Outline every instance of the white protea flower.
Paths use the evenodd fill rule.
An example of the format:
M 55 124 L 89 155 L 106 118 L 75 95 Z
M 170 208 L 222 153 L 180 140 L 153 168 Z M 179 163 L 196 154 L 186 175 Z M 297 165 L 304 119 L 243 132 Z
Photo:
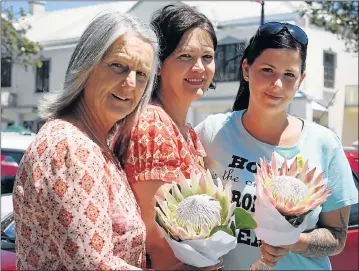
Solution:
M 308 162 L 307 160 L 299 171 L 298 166 L 298 161 L 297 156 L 288 169 L 286 158 L 284 161 L 280 169 L 277 169 L 277 163 L 274 154 L 272 156 L 271 166 L 265 158 L 260 160 L 260 165 L 255 176 L 257 189 L 263 189 L 264 194 L 267 196 L 271 203 L 282 215 L 289 216 L 298 216 L 316 208 L 318 206 L 323 203 L 330 194 L 331 189 L 327 189 L 328 181 L 323 179 L 324 173 L 323 171 L 314 178 L 315 168 L 308 171 Z
M 170 234 L 176 240 L 190 240 L 201 239 L 209 237 L 213 228 L 217 226 L 227 225 L 236 208 L 236 202 L 232 203 L 232 195 L 231 182 L 227 182 L 224 188 L 221 180 L 217 178 L 218 186 L 215 185 L 208 169 L 207 172 L 199 177 L 192 173 L 188 181 L 181 173 L 178 184 L 174 182 L 169 186 L 161 190 L 162 196 L 155 196 L 158 203 L 159 207 L 155 207 L 158 215 L 159 222 Z

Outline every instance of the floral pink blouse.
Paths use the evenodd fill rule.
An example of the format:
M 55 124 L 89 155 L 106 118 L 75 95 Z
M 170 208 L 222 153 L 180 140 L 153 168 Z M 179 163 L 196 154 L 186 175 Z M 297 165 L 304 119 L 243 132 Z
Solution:
M 118 169 L 110 159 L 106 159 L 100 148 L 77 128 L 68 122 L 61 120 L 54 120 L 46 123 L 39 132 L 35 140 L 27 150 L 20 164 L 14 188 L 13 200 L 16 226 L 16 241 L 17 269 L 67 270 L 71 269 L 84 270 L 130 270 L 145 268 L 145 227 L 140 215 L 140 211 L 134 196 L 123 171 Z
M 130 141 L 124 168 L 130 183 L 134 182 L 152 180 L 161 180 L 167 182 L 178 181 L 180 171 L 186 178 L 190 178 L 191 171 L 196 174 L 205 173 L 203 159 L 206 155 L 204 148 L 195 132 L 191 126 L 187 123 L 188 133 L 188 139 L 184 138 L 176 124 L 158 102 L 147 106 L 143 113 L 140 115 L 138 123 L 132 130 Z

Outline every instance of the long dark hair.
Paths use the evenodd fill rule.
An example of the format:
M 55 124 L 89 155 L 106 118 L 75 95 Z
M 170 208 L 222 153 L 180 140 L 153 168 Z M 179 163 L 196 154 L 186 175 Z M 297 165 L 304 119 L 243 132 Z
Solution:
M 302 62 L 301 69 L 301 74 L 305 71 L 306 67 L 307 45 L 304 45 L 299 42 L 288 33 L 285 28 L 278 33 L 274 35 L 266 36 L 260 36 L 256 33 L 250 40 L 248 45 L 244 51 L 242 58 L 240 62 L 239 78 L 240 84 L 232 109 L 234 111 L 242 110 L 248 108 L 250 96 L 249 82 L 244 79 L 243 72 L 242 64 L 245 58 L 247 59 L 248 65 L 252 65 L 257 57 L 265 50 L 270 48 L 275 49 L 291 49 L 298 50 L 300 54 Z
M 174 52 L 183 36 L 189 29 L 199 27 L 209 33 L 212 39 L 215 51 L 217 47 L 217 39 L 214 28 L 210 20 L 206 16 L 187 5 L 183 4 L 170 4 L 156 11 L 152 17 L 151 24 L 157 33 L 159 40 L 160 53 L 159 57 L 161 65 L 166 59 L 169 56 Z M 160 76 L 156 76 L 156 85 L 152 95 L 152 99 L 157 97 L 157 93 L 160 86 Z

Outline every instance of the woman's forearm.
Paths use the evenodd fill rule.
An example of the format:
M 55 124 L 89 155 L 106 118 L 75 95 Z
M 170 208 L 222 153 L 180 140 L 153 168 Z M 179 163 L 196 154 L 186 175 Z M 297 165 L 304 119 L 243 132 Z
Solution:
M 310 232 L 306 233 L 302 233 L 298 242 L 290 248 L 290 251 L 297 253 L 304 256 L 313 258 L 317 257 L 330 256 L 338 254 L 343 250 L 345 244 L 347 232 L 347 225 L 341 216 L 342 227 L 324 227 L 315 229 Z
M 137 201 L 141 210 L 141 215 L 144 222 L 146 226 L 146 252 L 150 255 L 151 263 L 151 268 L 154 268 L 156 270 L 172 270 L 172 266 L 173 267 L 180 262 L 175 256 L 172 250 L 160 229 L 155 220 L 156 212 L 154 208 L 156 205 L 156 201 L 154 196 L 160 187 L 166 183 L 160 180 L 159 180 L 147 180 L 143 182 L 135 182 L 132 184 L 132 188 L 136 196 Z

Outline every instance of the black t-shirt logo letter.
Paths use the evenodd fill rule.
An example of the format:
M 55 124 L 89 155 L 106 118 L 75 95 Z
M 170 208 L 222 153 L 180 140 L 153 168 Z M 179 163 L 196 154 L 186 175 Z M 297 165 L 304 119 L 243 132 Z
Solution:
M 248 160 L 242 157 L 236 156 L 237 155 L 232 155 L 232 163 L 228 165 L 228 167 L 235 168 L 243 169 L 246 168 L 249 172 L 256 173 L 257 171 L 257 166 L 256 162 L 251 162 L 247 163 L 248 161 Z

